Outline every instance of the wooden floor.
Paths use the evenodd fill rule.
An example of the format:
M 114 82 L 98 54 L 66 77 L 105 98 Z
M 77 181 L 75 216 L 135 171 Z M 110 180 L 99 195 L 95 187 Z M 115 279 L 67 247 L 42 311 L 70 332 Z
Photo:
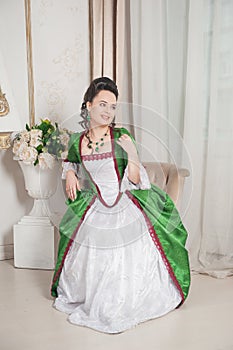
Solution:
M 13 260 L 0 261 L 0 350 L 96 350 L 176 350 L 233 350 L 233 278 L 217 279 L 203 275 L 193 275 L 190 295 L 183 306 L 163 317 L 145 322 L 123 333 L 113 335 L 105 334 L 83 327 L 70 324 L 66 319 L 66 315 L 55 310 L 52 306 L 53 301 L 49 294 L 52 271 L 20 269 L 14 269 Z

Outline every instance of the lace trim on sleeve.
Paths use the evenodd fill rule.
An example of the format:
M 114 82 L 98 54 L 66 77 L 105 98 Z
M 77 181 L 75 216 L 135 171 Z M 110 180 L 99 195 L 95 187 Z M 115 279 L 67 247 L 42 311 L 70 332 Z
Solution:
M 78 171 L 77 163 L 67 162 L 69 161 L 63 161 L 62 164 L 62 170 L 63 168 L 62 175 L 62 179 L 66 179 L 66 175 L 68 170 L 73 170 L 77 176 L 77 169 Z
M 132 183 L 128 178 L 128 166 L 126 167 L 123 178 L 121 183 L 121 187 L 120 191 L 123 192 L 127 190 L 141 189 L 142 190 L 151 188 L 151 185 L 149 180 L 148 175 L 145 168 L 144 168 L 142 164 L 140 164 L 140 182 L 137 184 Z

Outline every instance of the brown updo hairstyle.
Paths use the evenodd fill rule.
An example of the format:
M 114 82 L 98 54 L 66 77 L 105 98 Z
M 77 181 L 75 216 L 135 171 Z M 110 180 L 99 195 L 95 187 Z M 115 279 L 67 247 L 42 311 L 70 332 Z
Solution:
M 117 101 L 118 97 L 118 91 L 116 83 L 114 81 L 107 77 L 101 77 L 93 80 L 85 93 L 83 101 L 81 108 L 81 112 L 80 115 L 83 120 L 79 123 L 83 128 L 87 130 L 89 126 L 89 122 L 87 118 L 88 114 L 88 111 L 86 105 L 87 102 L 92 102 L 95 97 L 100 91 L 105 90 L 112 92 L 115 96 Z M 110 126 L 114 127 L 115 125 L 115 116 Z

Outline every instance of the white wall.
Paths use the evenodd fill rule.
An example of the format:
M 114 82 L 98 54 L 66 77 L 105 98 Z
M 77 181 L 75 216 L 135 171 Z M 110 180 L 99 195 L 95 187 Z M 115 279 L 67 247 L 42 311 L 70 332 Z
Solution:
M 65 127 L 75 130 L 78 130 L 79 111 L 84 91 L 89 83 L 89 39 L 88 16 L 88 0 L 49 1 L 33 0 L 31 4 L 32 16 L 32 31 L 33 63 L 35 87 L 35 106 L 36 122 L 43 118 L 47 118 L 60 123 Z M 4 69 L 8 79 L 8 88 L 12 91 L 13 101 L 9 101 L 11 107 L 13 102 L 17 112 L 14 116 L 13 128 L 17 130 L 24 127 L 29 120 L 28 113 L 28 100 L 26 54 L 24 7 L 24 0 L 9 0 L 0 3 L 1 55 L 4 61 Z M 24 215 L 28 213 L 32 205 L 32 201 L 25 192 L 22 173 L 16 161 L 13 160 L 11 149 L 0 151 L 0 196 L 1 200 L 0 221 L 0 259 L 11 258 L 13 254 L 13 226 Z M 51 200 L 51 209 L 62 214 L 65 209 L 64 201 L 65 199 L 61 182 L 60 180 L 57 192 Z M 6 89 L 6 83 L 2 82 L 0 76 L 0 84 Z M 2 123 L 0 118 L 0 131 Z
M 31 1 L 32 7 L 32 27 L 33 49 L 33 57 L 35 92 L 36 119 L 39 123 L 40 118 L 46 117 L 53 121 L 58 121 L 63 126 L 72 130 L 80 130 L 78 122 L 80 119 L 79 115 L 84 93 L 89 84 L 89 39 L 88 0 L 73 0 L 65 1 L 61 0 L 53 1 L 43 1 L 37 0 Z M 50 200 L 52 212 L 64 213 L 65 209 L 65 195 L 62 187 L 59 172 L 59 187 L 57 192 Z
M 65 126 L 76 130 L 78 126 L 79 112 L 84 92 L 89 84 L 89 31 L 88 8 L 88 0 L 73 0 L 65 1 L 61 0 L 53 1 L 43 1 L 37 0 L 32 2 L 32 25 L 33 47 L 33 58 L 34 70 L 36 115 L 38 119 L 45 116 L 53 120 L 64 122 Z
M 1 74 L 0 79 L 0 83 L 10 105 L 10 113 L 6 116 L 0 118 L 0 131 L 11 131 L 22 127 L 28 120 L 28 101 L 27 78 L 26 52 L 25 29 L 24 2 L 23 0 L 18 1 L 11 0 L 7 1 L 2 1 L 0 5 L 0 25 L 1 41 L 0 54 L 1 58 L 0 62 L 1 66 L 0 68 Z M 13 251 L 13 242 L 12 227 L 28 209 L 31 205 L 31 201 L 28 197 L 24 190 L 23 181 L 23 177 L 17 163 L 12 158 L 12 153 L 9 149 L 6 151 L 0 151 L 0 196 L 1 200 L 0 221 L 0 259 L 8 258 L 12 257 Z

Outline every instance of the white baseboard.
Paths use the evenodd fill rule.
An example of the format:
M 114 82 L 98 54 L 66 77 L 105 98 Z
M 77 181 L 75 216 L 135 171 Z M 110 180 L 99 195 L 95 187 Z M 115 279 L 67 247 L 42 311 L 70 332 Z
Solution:
M 6 245 L 1 245 L 0 248 L 0 260 L 13 259 L 14 255 L 14 246 L 13 244 L 10 244 Z

